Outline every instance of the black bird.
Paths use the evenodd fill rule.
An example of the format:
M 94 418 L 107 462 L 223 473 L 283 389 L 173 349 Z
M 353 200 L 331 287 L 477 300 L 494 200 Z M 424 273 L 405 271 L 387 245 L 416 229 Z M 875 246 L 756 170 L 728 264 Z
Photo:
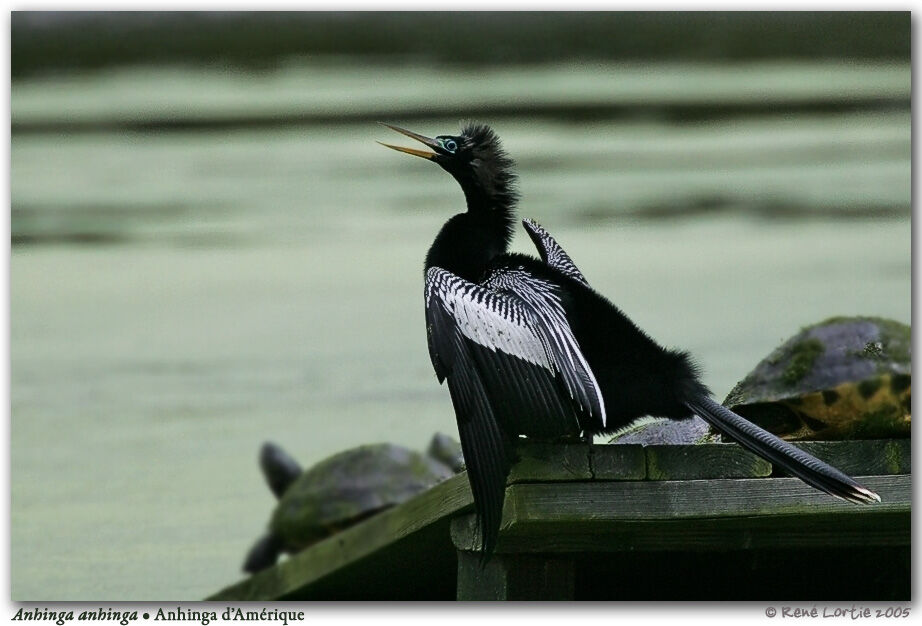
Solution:
M 738 443 L 822 491 L 856 503 L 879 501 L 880 497 L 836 469 L 754 425 L 712 399 L 688 353 L 661 347 L 606 298 L 594 291 L 568 255 L 546 231 L 530 219 L 522 221 L 542 260 L 507 251 L 514 229 L 517 196 L 513 164 L 490 126 L 469 123 L 458 135 L 429 138 L 395 126 L 384 125 L 424 144 L 430 150 L 381 145 L 435 162 L 455 178 L 464 192 L 468 210 L 448 219 L 428 251 L 425 263 L 425 302 L 430 356 L 439 381 L 448 383 L 481 530 L 485 559 L 495 549 L 514 440 L 519 436 L 542 438 L 580 437 L 612 432 L 645 415 L 684 420 L 696 414 Z

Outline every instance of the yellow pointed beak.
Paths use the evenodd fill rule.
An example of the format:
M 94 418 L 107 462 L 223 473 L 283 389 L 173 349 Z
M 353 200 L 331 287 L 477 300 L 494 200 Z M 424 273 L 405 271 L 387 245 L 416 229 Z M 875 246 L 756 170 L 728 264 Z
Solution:
M 422 143 L 431 148 L 439 147 L 439 144 L 435 140 L 399 127 L 381 122 L 378 123 L 382 125 Z M 378 141 L 379 144 L 397 151 L 431 160 L 436 156 L 435 152 L 417 149 L 398 146 L 385 143 Z

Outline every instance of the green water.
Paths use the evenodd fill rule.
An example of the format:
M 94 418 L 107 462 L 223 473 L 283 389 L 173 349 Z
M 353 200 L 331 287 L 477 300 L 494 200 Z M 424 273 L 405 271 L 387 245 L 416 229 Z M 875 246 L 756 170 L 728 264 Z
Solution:
M 12 141 L 11 376 L 12 598 L 16 600 L 198 599 L 237 579 L 247 546 L 261 533 L 273 502 L 256 467 L 256 453 L 263 440 L 277 440 L 306 465 L 344 447 L 383 439 L 422 448 L 436 429 L 456 434 L 448 392 L 436 384 L 426 349 L 422 310 L 422 257 L 439 225 L 462 205 L 457 185 L 430 164 L 383 149 L 373 142 L 403 140 L 371 123 L 210 132 L 14 134 Z M 530 116 L 495 124 L 520 166 L 523 215 L 537 218 L 558 238 L 590 280 L 663 344 L 691 349 L 718 397 L 775 345 L 804 325 L 832 315 L 867 314 L 910 320 L 910 113 L 893 110 L 742 117 L 676 125 L 654 119 L 578 123 Z M 130 115 L 159 82 L 146 72 L 13 84 L 13 119 Z M 243 77 L 174 71 L 155 100 L 180 114 L 221 110 L 239 81 L 241 110 L 297 108 L 305 79 L 295 71 L 262 99 Z M 411 68 L 340 70 L 318 83 L 314 99 L 325 107 L 339 88 L 383 111 L 424 107 L 425 90 L 414 87 L 397 105 L 375 101 L 373 85 L 414 82 Z M 545 85 L 577 80 L 569 70 L 543 68 L 461 79 L 492 85 L 492 98 L 511 98 L 518 79 L 524 99 L 554 92 Z M 759 80 L 736 67 L 685 69 L 682 90 L 709 92 L 709 81 Z M 454 130 L 455 116 L 414 121 L 411 127 L 429 135 Z M 879 90 L 908 86 L 909 65 L 879 80 Z M 820 75 L 814 66 L 781 68 L 805 85 Z M 866 83 L 867 76 L 845 67 L 829 81 Z M 196 81 L 226 85 L 218 90 L 188 91 Z M 514 248 L 528 252 L 530 243 L 520 230 Z

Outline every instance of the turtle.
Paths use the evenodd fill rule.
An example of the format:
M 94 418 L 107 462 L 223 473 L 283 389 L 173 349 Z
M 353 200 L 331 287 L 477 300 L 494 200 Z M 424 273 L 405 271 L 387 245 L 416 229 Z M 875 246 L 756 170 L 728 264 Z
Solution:
M 715 436 L 710 429 L 709 424 L 696 415 L 688 419 L 677 421 L 666 418 L 645 417 L 636 420 L 627 426 L 615 432 L 609 440 L 610 444 L 640 444 L 644 445 L 663 444 L 669 445 L 706 443 L 714 440 Z
M 784 439 L 798 440 L 872 439 L 910 436 L 911 418 L 911 328 L 904 324 L 884 317 L 832 317 L 804 328 L 773 351 L 733 388 L 723 403 L 728 408 Z
M 243 566 L 244 572 L 255 573 L 274 564 L 282 553 L 293 553 L 395 505 L 402 503 L 462 470 L 463 462 L 460 445 L 447 436 L 437 432 L 426 454 L 390 443 L 369 444 L 342 451 L 321 461 L 306 471 L 276 443 L 263 443 L 259 458 L 260 467 L 270 489 L 279 501 L 271 516 L 266 533 L 249 550 Z
M 466 469 L 465 463 L 460 443 L 445 434 L 437 432 L 434 435 L 427 450 L 427 455 L 441 462 L 451 468 L 456 473 L 460 473 Z

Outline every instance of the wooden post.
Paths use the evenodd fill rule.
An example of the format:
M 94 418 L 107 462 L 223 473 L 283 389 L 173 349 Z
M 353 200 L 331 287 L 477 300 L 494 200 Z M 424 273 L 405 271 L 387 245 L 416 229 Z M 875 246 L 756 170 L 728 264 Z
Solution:
M 574 600 L 574 568 L 572 558 L 556 555 L 495 554 L 485 565 L 481 566 L 480 553 L 463 550 L 458 550 L 458 561 L 457 600 Z

